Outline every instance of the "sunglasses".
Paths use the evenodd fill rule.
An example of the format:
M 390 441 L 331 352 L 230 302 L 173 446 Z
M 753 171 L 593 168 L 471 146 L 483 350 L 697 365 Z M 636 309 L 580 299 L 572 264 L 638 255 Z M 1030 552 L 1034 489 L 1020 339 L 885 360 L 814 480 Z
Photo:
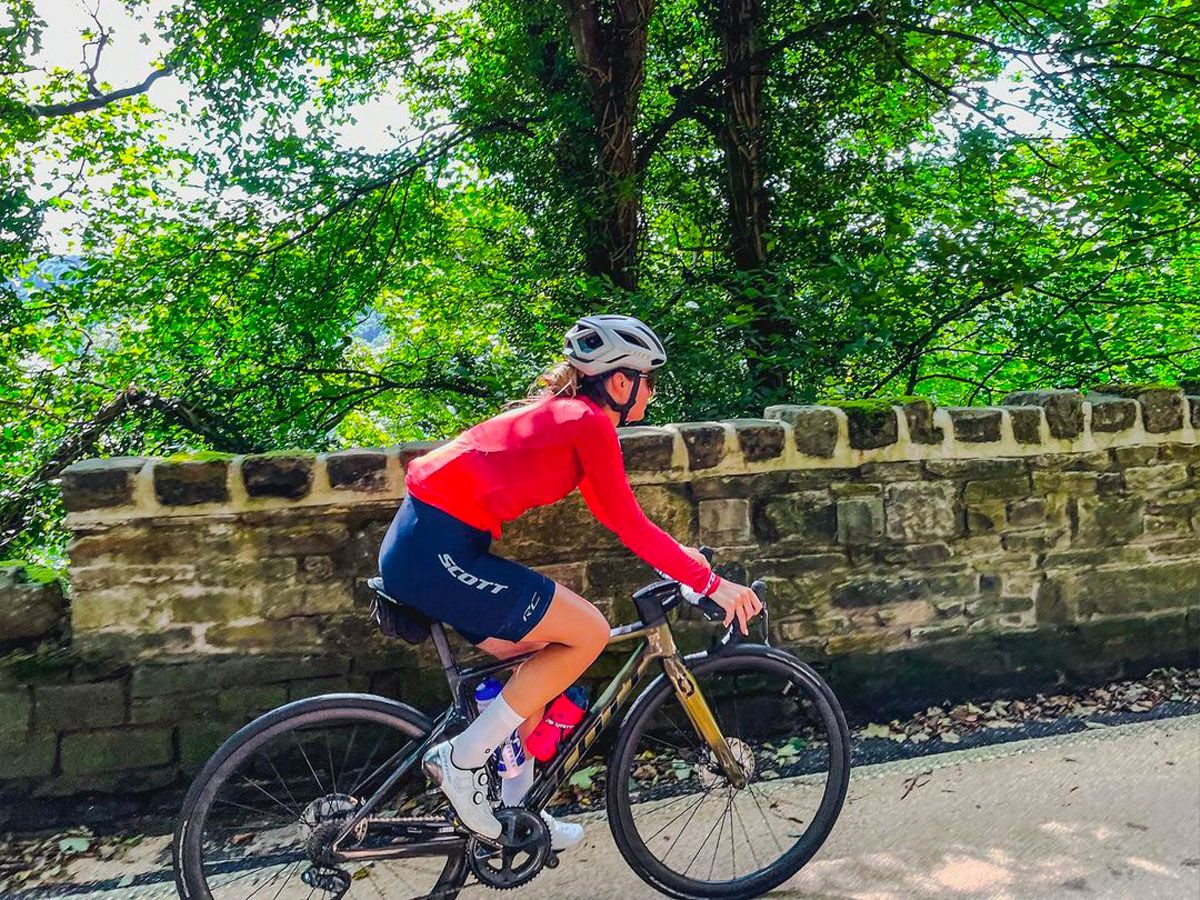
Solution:
M 630 369 L 622 370 L 630 379 L 646 381 L 651 398 L 656 394 L 656 371 L 647 372 L 649 373 Z M 635 382 L 634 390 L 636 394 L 637 386 Z

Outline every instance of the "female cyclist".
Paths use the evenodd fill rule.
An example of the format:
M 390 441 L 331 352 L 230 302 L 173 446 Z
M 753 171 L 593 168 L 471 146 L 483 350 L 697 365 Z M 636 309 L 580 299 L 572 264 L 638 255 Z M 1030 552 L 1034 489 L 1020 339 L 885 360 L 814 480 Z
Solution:
M 649 520 L 639 506 L 626 477 L 616 427 L 641 420 L 653 391 L 654 372 L 667 361 L 663 345 L 651 329 L 634 317 L 598 314 L 580 319 L 565 335 L 564 361 L 538 378 L 538 392 L 411 463 L 406 472 L 407 494 L 382 543 L 378 562 L 386 591 L 399 600 L 450 626 L 483 650 L 500 658 L 537 650 L 511 676 L 500 695 L 460 734 L 429 749 L 423 764 L 468 828 L 494 840 L 502 831 L 486 797 L 486 760 L 515 728 L 524 739 L 541 718 L 546 703 L 574 683 L 606 646 L 610 628 L 603 614 L 580 595 L 540 573 L 488 552 L 492 539 L 500 536 L 502 525 L 532 507 L 556 502 L 578 486 L 590 511 L 635 554 L 670 577 L 712 598 L 726 610 L 726 625 L 736 618 L 742 628 L 762 607 L 752 589 L 717 577 L 697 549 L 684 547 Z M 520 776 L 503 780 L 502 803 L 518 805 L 532 781 L 533 764 L 525 765 Z M 580 841 L 583 827 L 555 821 L 544 812 L 556 851 Z

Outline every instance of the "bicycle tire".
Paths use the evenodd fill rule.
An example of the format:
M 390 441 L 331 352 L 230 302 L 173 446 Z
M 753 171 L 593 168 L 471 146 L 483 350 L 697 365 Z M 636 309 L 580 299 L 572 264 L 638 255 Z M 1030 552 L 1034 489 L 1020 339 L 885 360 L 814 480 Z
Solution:
M 811 667 L 783 651 L 761 645 L 740 645 L 718 655 L 696 654 L 685 658 L 685 664 L 699 678 L 708 673 L 739 669 L 757 669 L 785 675 L 801 686 L 819 712 L 828 737 L 830 774 L 817 812 L 802 838 L 768 867 L 745 877 L 711 882 L 685 877 L 666 866 L 649 850 L 634 823 L 632 800 L 623 774 L 629 770 L 643 730 L 656 711 L 676 697 L 671 683 L 662 675 L 644 691 L 623 720 L 609 758 L 607 794 L 610 827 L 617 847 L 633 871 L 655 890 L 681 900 L 730 900 L 760 896 L 793 876 L 815 855 L 833 828 L 847 794 L 850 771 L 849 730 L 841 707 L 829 686 Z
M 172 859 L 177 891 L 182 900 L 213 900 L 204 875 L 201 843 L 205 821 L 212 802 L 227 776 L 236 770 L 238 764 L 271 738 L 305 725 L 359 720 L 394 727 L 417 742 L 430 732 L 432 724 L 425 715 L 405 704 L 377 695 L 344 693 L 323 695 L 295 701 L 264 714 L 246 725 L 226 740 L 205 765 L 192 783 L 181 807 L 172 842 Z M 448 855 L 446 864 L 431 894 L 442 900 L 454 900 L 468 876 L 465 854 Z

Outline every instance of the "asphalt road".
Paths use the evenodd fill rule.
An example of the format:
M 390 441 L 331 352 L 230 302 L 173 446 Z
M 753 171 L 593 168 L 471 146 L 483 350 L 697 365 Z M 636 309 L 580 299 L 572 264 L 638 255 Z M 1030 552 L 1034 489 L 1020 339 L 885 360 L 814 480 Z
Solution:
M 855 768 L 843 813 L 825 846 L 800 873 L 768 896 L 873 900 L 912 898 L 1118 898 L 1200 900 L 1200 716 L 1186 716 Z M 563 855 L 559 868 L 545 871 L 519 893 L 530 898 L 631 900 L 656 895 L 623 863 L 601 813 L 576 818 L 588 825 L 586 842 Z M 152 837 L 121 861 L 79 863 L 57 895 L 100 900 L 148 900 L 175 897 L 173 884 L 165 879 L 166 839 Z M 773 817 L 803 807 L 809 790 L 803 783 L 789 783 L 763 799 Z M 346 899 L 409 896 L 382 872 L 354 883 Z M 306 900 L 309 890 L 276 892 L 280 881 L 267 885 L 257 897 Z M 752 843 L 766 843 L 748 814 L 737 820 Z M 465 898 L 480 898 L 491 892 L 477 885 L 462 892 Z M 649 808 L 645 815 L 667 821 L 673 811 Z M 684 836 L 698 846 L 695 829 Z M 727 863 L 713 857 L 717 873 Z M 40 891 L 22 896 L 51 896 Z M 691 853 L 684 840 L 680 852 Z

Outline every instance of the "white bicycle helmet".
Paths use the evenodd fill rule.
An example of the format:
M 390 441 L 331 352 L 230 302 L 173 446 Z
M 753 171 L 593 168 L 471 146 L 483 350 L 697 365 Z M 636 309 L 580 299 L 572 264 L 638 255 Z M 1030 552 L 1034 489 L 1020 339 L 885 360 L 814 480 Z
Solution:
M 623 315 L 605 314 L 584 317 L 578 320 L 567 333 L 564 340 L 564 353 L 569 362 L 584 375 L 593 376 L 624 368 L 647 372 L 658 368 L 666 362 L 666 353 L 662 343 L 652 330 L 637 318 Z

